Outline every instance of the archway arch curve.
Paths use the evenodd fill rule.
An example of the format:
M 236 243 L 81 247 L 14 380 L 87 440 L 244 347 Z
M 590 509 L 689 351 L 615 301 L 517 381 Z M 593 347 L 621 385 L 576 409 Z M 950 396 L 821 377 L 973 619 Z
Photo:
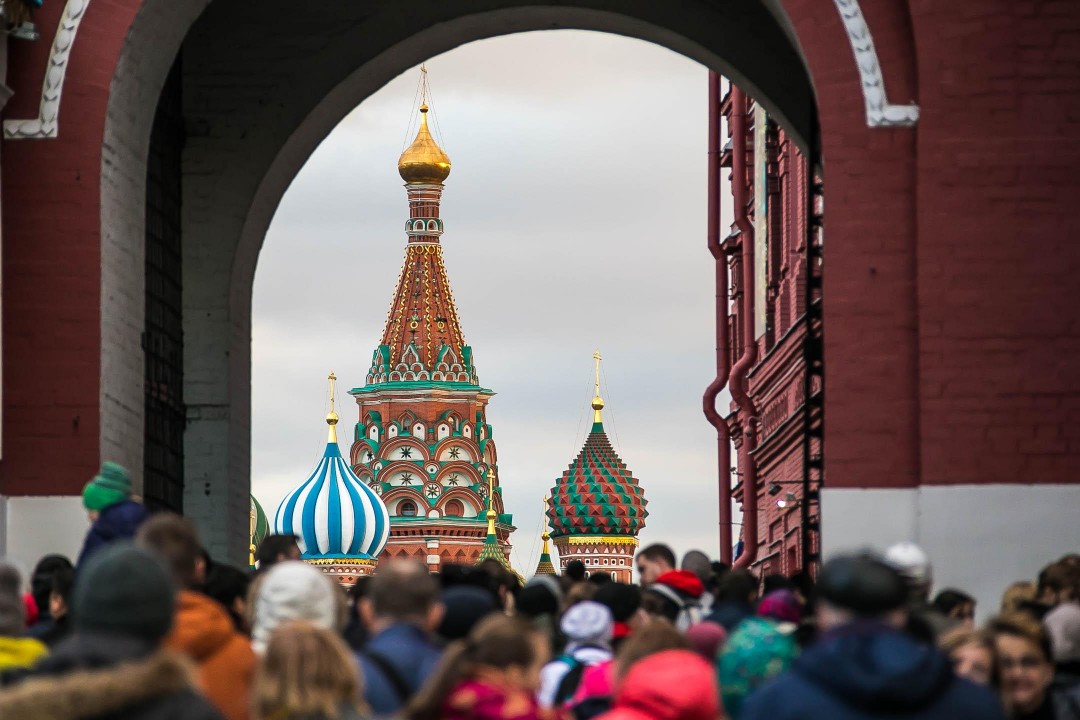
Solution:
M 323 8 L 312 13 L 350 13 L 327 38 L 325 21 L 311 16 L 298 24 L 293 14 L 260 6 L 261 15 L 251 23 L 251 5 L 218 0 L 194 21 L 203 4 L 147 0 L 132 24 L 111 86 L 103 163 L 135 168 L 102 184 L 102 334 L 120 341 L 102 344 L 103 367 L 124 366 L 123 356 L 139 348 L 142 322 L 145 172 L 151 125 L 157 98 L 176 50 L 183 43 L 185 114 L 189 133 L 184 153 L 184 273 L 185 401 L 189 409 L 185 446 L 200 449 L 185 471 L 185 510 L 201 524 L 212 548 L 240 547 L 227 519 L 247 512 L 250 459 L 250 343 L 252 284 L 260 248 L 280 199 L 313 150 L 349 111 L 399 73 L 432 56 L 476 40 L 534 30 L 575 29 L 608 32 L 653 42 L 722 72 L 757 97 L 803 146 L 816 146 L 816 113 L 809 73 L 786 23 L 776 19 L 776 4 L 692 2 L 673 8 L 646 0 L 587 0 L 554 6 L 492 0 L 447 4 L 431 0 L 369 8 Z M 119 373 L 102 373 L 102 453 L 141 468 L 141 444 L 131 442 L 143 432 L 141 363 Z M 266 56 L 284 37 L 294 47 L 305 38 L 320 48 L 301 57 Z M 210 68 L 222 68 L 251 81 L 251 87 L 223 88 L 211 81 Z M 288 63 L 290 69 L 273 84 L 264 79 Z

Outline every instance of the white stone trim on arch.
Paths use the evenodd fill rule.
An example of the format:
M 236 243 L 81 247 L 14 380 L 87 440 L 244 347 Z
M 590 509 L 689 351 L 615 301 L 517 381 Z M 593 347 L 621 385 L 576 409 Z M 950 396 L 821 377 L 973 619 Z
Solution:
M 872 128 L 883 127 L 913 127 L 919 119 L 919 108 L 917 104 L 893 104 L 888 101 L 883 76 L 869 27 L 862 13 L 858 0 L 834 0 L 850 42 L 859 74 L 866 107 L 867 126 Z
M 61 15 L 54 38 L 43 81 L 37 118 L 5 120 L 3 124 L 3 135 L 5 140 L 56 138 L 59 132 L 58 120 L 62 93 L 68 62 L 79 26 L 91 0 L 68 0 Z

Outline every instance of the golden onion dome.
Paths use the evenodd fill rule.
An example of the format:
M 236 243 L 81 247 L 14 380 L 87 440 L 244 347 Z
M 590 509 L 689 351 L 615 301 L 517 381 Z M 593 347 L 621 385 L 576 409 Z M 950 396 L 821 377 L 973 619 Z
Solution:
M 399 174 L 407 184 L 440 184 L 448 177 L 451 167 L 450 159 L 434 140 L 428 128 L 427 119 L 428 107 L 425 102 L 420 108 L 421 115 L 420 126 L 416 137 L 409 147 L 400 156 L 398 166 Z

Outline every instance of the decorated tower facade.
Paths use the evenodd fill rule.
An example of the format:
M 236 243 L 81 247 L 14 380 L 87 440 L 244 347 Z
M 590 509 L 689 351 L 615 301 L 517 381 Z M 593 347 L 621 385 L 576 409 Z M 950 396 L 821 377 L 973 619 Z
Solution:
M 298 537 L 302 560 L 318 567 L 344 587 L 351 587 L 359 576 L 373 574 L 378 556 L 386 545 L 390 530 L 390 518 L 380 496 L 357 476 L 340 453 L 336 428 L 340 418 L 334 410 L 336 376 L 332 372 L 329 376 L 330 390 L 330 411 L 327 415 L 328 437 L 323 457 L 306 480 L 283 499 L 275 514 L 273 531 L 277 534 L 294 534 Z
M 601 357 L 598 351 L 594 356 L 596 367 L 595 395 L 592 401 L 594 416 L 591 430 L 580 452 L 552 489 L 548 507 L 548 516 L 561 567 L 564 572 L 568 562 L 577 559 L 583 562 L 588 573 L 602 571 L 610 573 L 615 581 L 630 583 L 632 579 L 633 558 L 638 542 L 637 536 L 648 514 L 643 490 L 626 465 L 614 451 L 603 427 L 602 414 L 604 403 L 600 395 L 599 369 Z
M 398 171 L 405 183 L 409 206 L 405 257 L 380 344 L 374 351 L 365 386 L 351 390 L 360 411 L 350 458 L 354 471 L 384 502 L 390 513 L 390 538 L 382 557 L 409 557 L 423 562 L 434 572 L 444 563 L 477 563 L 491 525 L 500 554 L 509 557 L 512 516 L 506 513 L 498 479 L 497 452 L 485 411 L 493 392 L 480 386 L 471 348 L 465 341 L 442 255 L 440 204 L 444 183 L 450 172 L 450 160 L 431 135 L 428 124 L 426 70 L 422 69 L 420 123 L 416 138 L 399 158 Z M 488 508 L 495 514 L 494 522 L 488 522 Z

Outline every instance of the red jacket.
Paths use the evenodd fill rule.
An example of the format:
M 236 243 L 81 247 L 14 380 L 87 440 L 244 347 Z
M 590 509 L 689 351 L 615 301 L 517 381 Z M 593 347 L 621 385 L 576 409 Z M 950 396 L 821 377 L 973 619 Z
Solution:
M 716 720 L 722 716 L 714 667 L 693 652 L 684 650 L 668 650 L 645 658 L 632 665 L 616 691 L 612 710 L 600 716 L 596 720 Z

